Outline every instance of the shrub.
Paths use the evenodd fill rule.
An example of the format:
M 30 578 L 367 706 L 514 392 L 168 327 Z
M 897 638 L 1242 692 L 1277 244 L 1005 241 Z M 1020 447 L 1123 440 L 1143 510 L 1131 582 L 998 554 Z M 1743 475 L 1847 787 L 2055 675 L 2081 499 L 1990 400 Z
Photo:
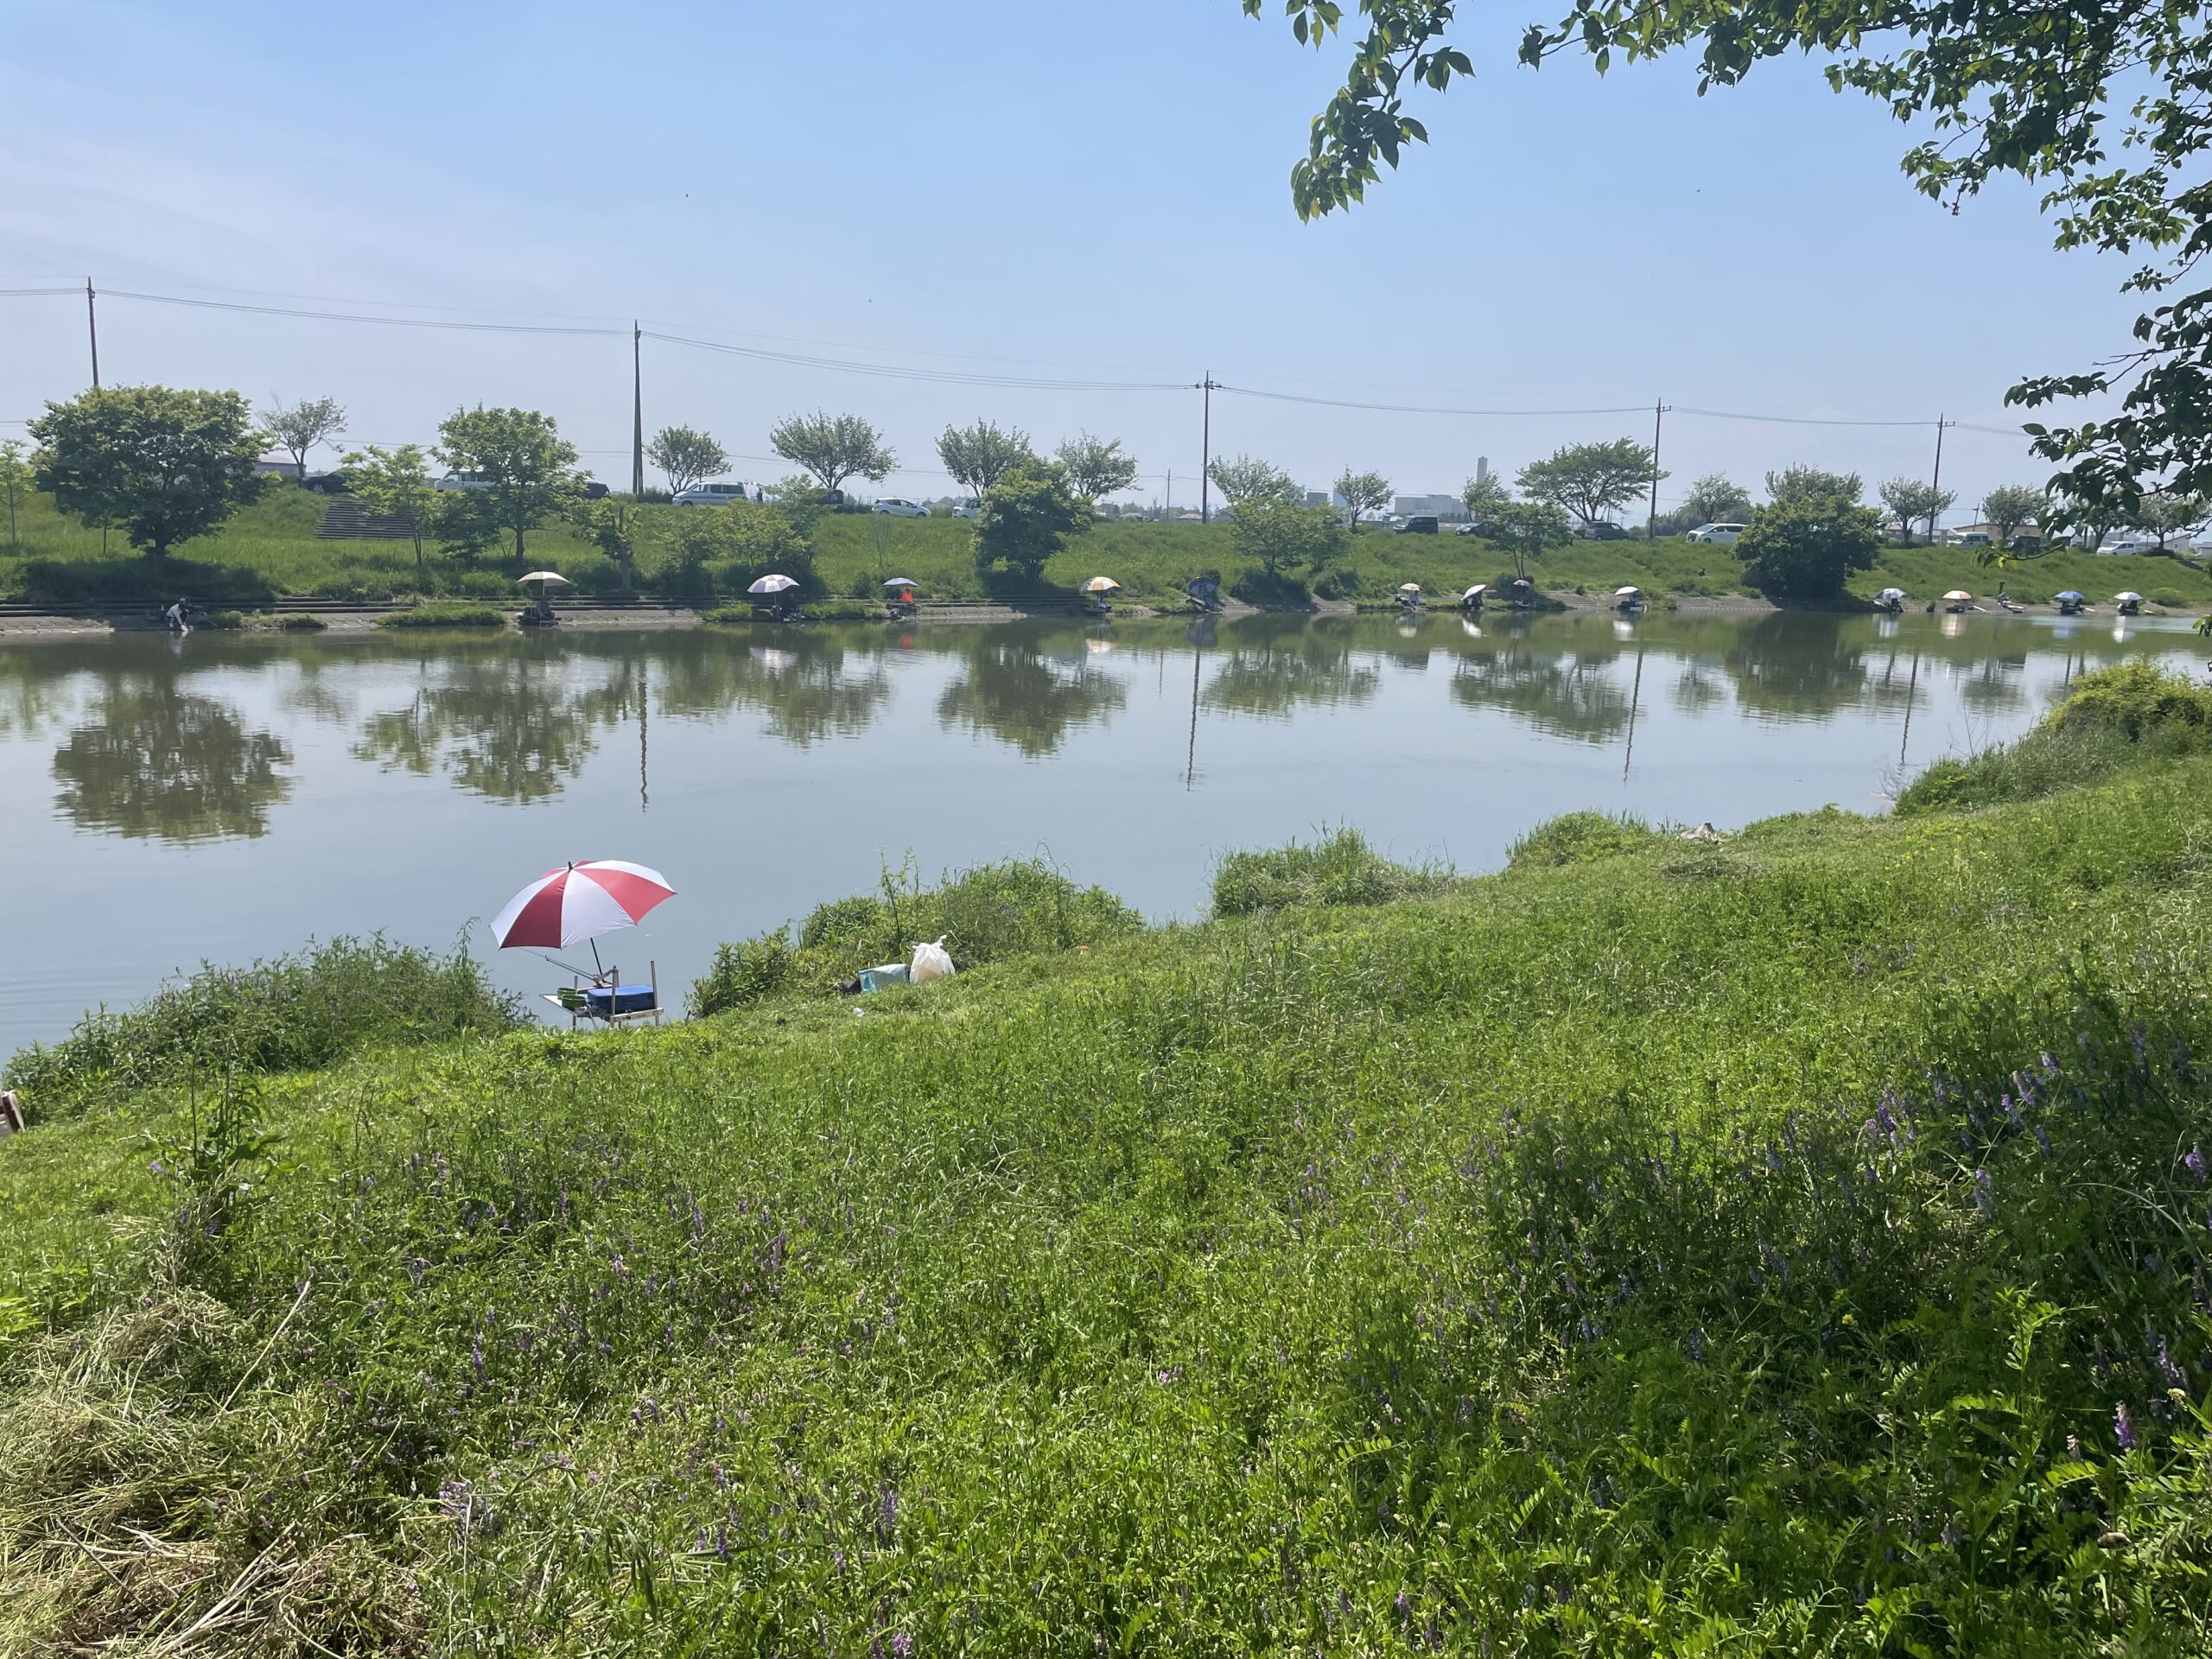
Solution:
M 60 1042 L 22 1050 L 8 1063 L 7 1074 L 35 1113 L 46 1117 L 80 1110 L 92 1101 L 197 1071 L 263 1073 L 312 1069 L 372 1044 L 429 1044 L 473 1031 L 502 1032 L 523 1022 L 518 1006 L 491 988 L 480 964 L 461 947 L 446 957 L 377 938 L 342 939 L 235 970 L 207 965 L 132 1010 L 89 1013 Z
M 1668 837 L 1640 818 L 1624 814 L 1617 817 L 1593 811 L 1577 811 L 1540 823 L 1511 844 L 1507 855 L 1508 869 L 1554 868 L 1609 858 L 1663 843 Z
M 796 963 L 788 928 L 779 928 L 749 941 L 721 944 L 717 949 L 706 975 L 695 982 L 687 1001 L 690 1016 L 702 1019 L 754 1003 L 787 987 L 793 980 Z
M 1932 765 L 1900 793 L 1894 809 L 1898 816 L 1973 810 L 2005 802 L 2035 798 L 2098 779 L 2149 754 L 2176 756 L 2212 745 L 2212 690 L 2143 659 L 2133 659 L 2084 674 L 2075 681 L 2073 691 L 2041 724 L 2017 741 L 1966 758 L 1947 759 Z
M 277 620 L 276 626 L 279 631 L 291 632 L 308 632 L 326 631 L 327 625 L 321 617 L 303 613 L 289 613 L 283 615 Z
M 1842 495 L 1812 494 L 1777 499 L 1755 512 L 1733 550 L 1744 561 L 1747 581 L 1768 596 L 1829 601 L 1841 594 L 1849 575 L 1872 567 L 1879 547 L 1880 521 L 1877 510 L 1861 507 Z
M 380 616 L 375 625 L 381 628 L 403 629 L 433 627 L 502 627 L 508 619 L 505 611 L 490 605 L 435 601 Z
M 244 613 L 231 609 L 219 609 L 196 613 L 191 620 L 191 625 L 196 631 L 233 632 L 244 630 L 247 623 Z
M 1261 609 L 1285 609 L 1305 608 L 1310 605 L 1313 595 L 1306 582 L 1294 575 L 1255 567 L 1246 569 L 1239 574 L 1229 588 L 1232 597 Z M 1324 575 L 1322 582 L 1329 582 L 1330 575 Z
M 819 601 L 803 605 L 799 613 L 804 619 L 817 620 L 849 620 L 877 619 L 884 614 L 884 605 L 850 598 Z
M 1452 883 L 1449 873 L 1432 867 L 1411 867 L 1393 862 L 1373 851 L 1359 830 L 1344 827 L 1309 845 L 1294 842 L 1280 849 L 1233 853 L 1222 861 L 1212 883 L 1212 904 L 1217 917 L 1234 917 L 1297 906 L 1371 906 L 1442 891 Z
M 1034 580 L 1071 536 L 1084 533 L 1093 522 L 1090 503 L 1074 493 L 1064 469 L 1056 464 L 1032 460 L 1011 467 L 983 493 L 974 533 L 974 558 L 979 573 L 1001 565 L 1019 576 Z
M 2189 601 L 2182 595 L 2171 590 L 2158 590 L 2151 593 L 2146 596 L 2150 603 L 2166 608 L 2184 608 Z
M 1045 954 L 1090 944 L 1142 926 L 1141 916 L 1101 887 L 1079 887 L 1053 868 L 1039 861 L 1010 860 L 953 874 L 933 887 L 922 888 L 910 870 L 885 871 L 877 892 L 833 900 L 815 908 L 801 925 L 795 953 L 785 929 L 740 944 L 721 946 L 709 973 L 692 989 L 692 1010 L 702 1014 L 741 1005 L 788 988 L 823 994 L 868 966 L 906 960 L 916 943 L 939 938 L 962 969 L 1016 956 Z
M 1316 597 L 1331 600 L 1345 600 L 1356 598 L 1362 590 L 1361 577 L 1357 570 L 1340 567 L 1325 571 L 1312 585 L 1312 593 Z

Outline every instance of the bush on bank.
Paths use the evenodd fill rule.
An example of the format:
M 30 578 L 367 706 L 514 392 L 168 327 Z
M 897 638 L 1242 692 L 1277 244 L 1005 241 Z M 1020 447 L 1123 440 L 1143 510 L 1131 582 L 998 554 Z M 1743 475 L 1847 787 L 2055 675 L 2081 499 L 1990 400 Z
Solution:
M 1217 917 L 1240 917 L 1298 906 L 1377 906 L 1400 899 L 1441 893 L 1452 883 L 1449 872 L 1435 866 L 1406 866 L 1389 860 L 1374 851 L 1359 831 L 1345 826 L 1309 844 L 1294 841 L 1279 849 L 1235 852 L 1222 860 L 1212 885 L 1212 909 Z
M 204 966 L 133 1009 L 89 1013 L 58 1043 L 32 1046 L 8 1061 L 6 1077 L 40 1119 L 73 1114 L 92 1103 L 198 1073 L 205 1077 L 310 1070 L 364 1047 L 384 1044 L 425 1045 L 470 1033 L 505 1031 L 521 1023 L 520 1009 L 492 988 L 480 965 L 461 947 L 445 956 L 378 938 L 342 938 L 239 969 Z

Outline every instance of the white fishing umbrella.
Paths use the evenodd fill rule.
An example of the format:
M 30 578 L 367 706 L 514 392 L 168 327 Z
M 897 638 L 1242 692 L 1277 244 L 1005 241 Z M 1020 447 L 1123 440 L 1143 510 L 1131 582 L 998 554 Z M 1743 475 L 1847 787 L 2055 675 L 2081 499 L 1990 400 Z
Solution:
M 1417 594 L 1421 591 L 1420 586 L 1417 582 L 1409 582 L 1401 584 L 1397 591 L 1402 594 Z
M 2126 590 L 2115 594 L 2115 602 L 2125 603 L 2143 603 L 2143 598 L 2141 594 L 2132 590 Z
M 887 588 L 916 588 L 919 585 L 912 579 L 901 576 L 887 579 L 881 585 Z
M 748 593 L 754 595 L 763 595 L 778 594 L 798 588 L 800 584 L 796 579 L 779 574 L 770 574 L 761 577 L 750 585 Z
M 1904 591 L 1900 588 L 1892 587 L 1884 588 L 1878 594 L 1877 598 L 1884 601 L 1902 600 L 1906 597 Z
M 1944 594 L 1942 597 L 1946 602 L 1961 602 L 1971 601 L 1974 595 L 1965 590 L 1953 589 Z
M 1488 584 L 1478 583 L 1466 589 L 1462 597 L 1463 602 L 1479 598 L 1488 591 Z
M 1640 588 L 1633 584 L 1618 587 L 1616 590 L 1614 597 L 1625 599 L 1637 596 L 1640 593 Z
M 1102 594 L 1120 589 L 1121 584 L 1110 577 L 1100 575 L 1090 579 L 1084 583 L 1082 591 L 1091 594 Z
M 571 585 L 569 579 L 556 572 L 547 570 L 540 570 L 529 573 L 518 579 L 520 584 L 549 582 Z

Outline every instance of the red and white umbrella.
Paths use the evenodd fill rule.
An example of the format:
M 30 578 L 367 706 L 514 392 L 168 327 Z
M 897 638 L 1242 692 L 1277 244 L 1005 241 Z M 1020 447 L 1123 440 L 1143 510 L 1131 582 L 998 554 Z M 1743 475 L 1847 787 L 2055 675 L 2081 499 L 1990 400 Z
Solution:
M 556 868 L 524 887 L 507 905 L 492 924 L 494 939 L 499 948 L 563 949 L 636 924 L 658 905 L 674 895 L 674 889 L 658 871 L 623 861 L 588 861 Z

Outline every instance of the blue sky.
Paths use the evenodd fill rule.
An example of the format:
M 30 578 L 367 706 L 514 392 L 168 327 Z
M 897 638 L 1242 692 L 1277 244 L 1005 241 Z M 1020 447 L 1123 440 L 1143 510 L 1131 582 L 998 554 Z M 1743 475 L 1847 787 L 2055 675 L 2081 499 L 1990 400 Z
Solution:
M 2117 262 L 2053 251 L 2029 190 L 2006 188 L 1952 214 L 1912 193 L 1896 167 L 1913 136 L 1867 100 L 1830 94 L 1813 61 L 1789 60 L 1701 99 L 1687 61 L 1597 74 L 1573 59 L 1531 73 L 1512 61 L 1519 29 L 1549 7 L 1494 8 L 1461 34 L 1478 79 L 1419 107 L 1435 139 L 1350 215 L 1301 225 L 1289 206 L 1287 175 L 1345 54 L 1300 49 L 1277 17 L 1252 23 L 1232 0 L 798 4 L 141 5 L 104 0 L 0 0 L 0 281 L 93 275 L 103 287 L 276 303 L 398 302 L 414 315 L 622 321 L 802 353 L 1027 378 L 1197 381 L 1355 401 L 1540 410 L 1670 404 L 1798 417 L 2013 423 L 2002 394 L 2022 374 L 2083 367 L 2126 343 Z M 422 332 L 187 309 L 115 298 L 101 309 L 103 379 L 233 386 L 254 398 L 338 396 L 359 440 L 430 440 L 443 413 L 477 400 L 546 408 L 609 479 L 627 479 L 627 340 Z M 703 425 L 741 457 L 763 456 L 776 418 L 819 405 L 867 413 L 911 467 L 886 492 L 939 494 L 932 437 L 984 414 L 1053 442 L 1081 428 L 1122 437 L 1143 463 L 1146 495 L 1193 499 L 1201 446 L 1195 392 L 1072 392 L 880 378 L 646 345 L 646 421 Z M 1481 454 L 1507 472 L 1569 440 L 1649 434 L 1649 415 L 1470 418 L 1383 414 L 1221 394 L 1213 404 L 1216 452 L 1261 454 L 1318 487 L 1345 464 L 1384 470 L 1402 491 L 1455 490 Z M 1668 423 L 1669 493 L 1714 469 L 1753 485 L 1765 468 L 1805 459 L 1882 477 L 1927 468 L 1931 429 L 1765 424 L 1678 416 Z M 0 417 L 23 417 L 86 384 L 81 302 L 0 298 Z M 1966 430 L 1946 439 L 1945 477 L 1961 494 L 2043 476 L 2018 438 Z M 789 470 L 747 458 L 739 477 Z

